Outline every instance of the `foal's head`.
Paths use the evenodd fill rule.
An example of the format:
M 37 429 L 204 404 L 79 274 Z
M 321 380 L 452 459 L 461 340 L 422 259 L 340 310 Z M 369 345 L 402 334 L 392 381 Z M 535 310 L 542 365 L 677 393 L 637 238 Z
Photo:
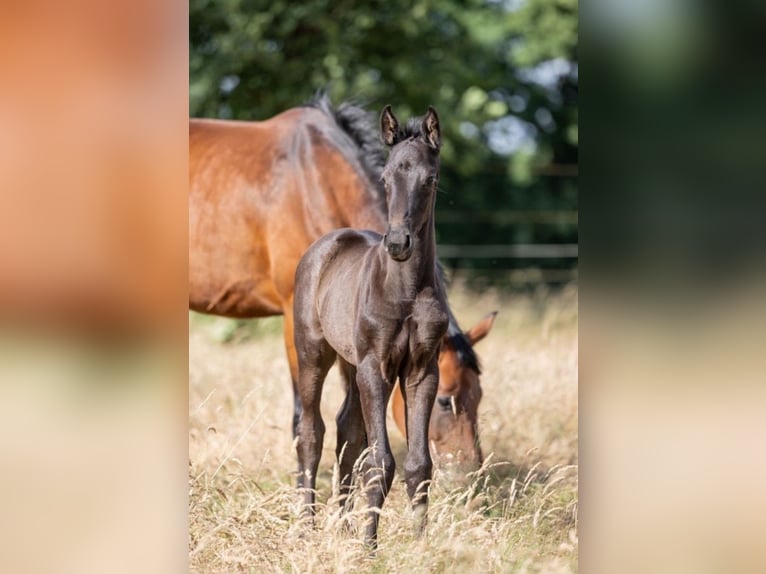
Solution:
M 381 116 L 381 133 L 383 141 L 391 150 L 381 178 L 386 190 L 388 213 L 388 228 L 384 238 L 384 245 L 391 258 L 397 261 L 407 261 L 412 254 L 415 243 L 424 236 L 423 232 L 427 225 L 432 225 L 433 208 L 438 181 L 439 165 L 440 130 L 438 117 L 434 108 L 429 106 L 428 111 L 420 123 L 411 121 L 405 129 L 401 128 L 389 105 L 385 106 Z

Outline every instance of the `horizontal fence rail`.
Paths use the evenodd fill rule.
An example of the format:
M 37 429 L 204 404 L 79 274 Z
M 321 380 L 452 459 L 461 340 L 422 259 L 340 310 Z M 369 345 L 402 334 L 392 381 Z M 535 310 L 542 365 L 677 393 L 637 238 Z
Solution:
M 577 225 L 579 212 L 574 210 L 480 210 L 467 213 L 463 211 L 451 210 L 442 210 L 437 209 L 437 223 L 442 224 L 446 223 L 451 224 L 474 225 L 480 222 L 489 222 L 499 224 L 514 224 L 523 223 L 563 225 Z
M 518 259 L 578 258 L 578 244 L 527 244 L 501 245 L 437 245 L 438 257 L 447 259 L 454 258 L 479 259 L 499 259 L 503 258 Z
M 514 270 L 491 268 L 449 269 L 448 274 L 451 282 L 465 282 L 475 285 L 488 284 L 512 286 L 548 284 L 546 285 L 577 283 L 579 274 L 577 268 L 565 269 L 544 269 L 532 267 Z
M 454 276 L 468 278 L 472 281 L 484 281 L 496 285 L 516 286 L 545 284 L 549 285 L 574 283 L 578 281 L 577 261 L 579 256 L 577 233 L 579 214 L 578 209 L 494 209 L 481 209 L 469 212 L 449 208 L 437 211 L 437 227 L 444 225 L 444 237 L 452 235 L 454 243 L 437 244 L 437 254 Z M 559 229 L 560 240 L 566 243 L 512 243 L 512 232 L 508 238 L 511 243 L 459 243 L 459 235 L 448 234 L 446 229 L 453 229 L 456 234 L 459 228 L 470 226 L 481 228 L 491 226 L 496 229 L 507 228 L 512 231 L 517 225 L 534 228 L 555 226 Z M 488 241 L 503 239 L 496 234 L 493 238 L 487 237 Z M 534 241 L 536 236 L 525 233 L 530 241 Z

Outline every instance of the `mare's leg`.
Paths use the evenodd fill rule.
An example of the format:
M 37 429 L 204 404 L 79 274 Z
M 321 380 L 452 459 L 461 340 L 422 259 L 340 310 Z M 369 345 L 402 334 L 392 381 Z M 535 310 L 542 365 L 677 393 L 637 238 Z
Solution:
M 283 306 L 284 317 L 283 326 L 284 341 L 291 378 L 293 394 L 293 413 L 292 426 L 293 438 L 297 437 L 298 425 L 302 408 L 297 386 L 298 382 L 298 362 L 294 336 L 293 309 L 293 298 L 291 295 Z
M 350 495 L 353 482 L 353 471 L 354 465 L 367 445 L 365 430 L 356 378 L 356 368 L 341 359 L 339 363 L 341 375 L 345 385 L 346 397 L 336 417 L 337 427 L 337 437 L 336 454 L 339 466 L 340 480 L 341 505 L 344 510 L 348 510 L 351 506 Z
M 386 424 L 386 410 L 392 387 L 382 379 L 379 365 L 371 355 L 360 363 L 357 374 L 357 381 L 365 426 L 370 447 L 361 467 L 364 479 L 369 510 L 365 533 L 365 540 L 374 547 L 377 543 L 377 532 L 380 510 L 394 478 L 395 463 L 388 439 Z
M 326 376 L 335 359 L 335 351 L 322 339 L 308 340 L 302 336 L 303 341 L 298 345 L 300 373 L 298 383 L 298 390 L 303 408 L 298 425 L 297 451 L 299 464 L 298 487 L 304 489 L 305 514 L 313 516 L 314 512 L 316 476 L 322 449 L 325 427 L 320 411 L 320 401 L 323 384 Z
M 402 381 L 402 388 L 406 398 L 407 434 L 408 452 L 405 460 L 404 471 L 407 490 L 414 512 L 416 533 L 422 533 L 425 523 L 428 498 L 428 488 L 432 473 L 432 464 L 428 441 L 428 432 L 430 417 L 438 386 L 438 359 L 433 359 L 422 371 L 411 373 L 408 381 Z

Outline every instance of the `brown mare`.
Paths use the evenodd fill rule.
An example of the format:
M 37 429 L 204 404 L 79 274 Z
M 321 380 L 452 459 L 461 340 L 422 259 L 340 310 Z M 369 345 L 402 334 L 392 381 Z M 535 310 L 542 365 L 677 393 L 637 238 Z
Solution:
M 297 266 L 295 288 L 295 341 L 299 364 L 298 390 L 303 407 L 298 429 L 299 487 L 303 487 L 306 512 L 314 512 L 316 474 L 322 450 L 325 429 L 320 410 L 321 393 L 326 374 L 337 359 L 348 378 L 345 401 L 339 412 L 337 450 L 344 507 L 349 505 L 354 465 L 358 458 L 369 509 L 364 540 L 375 546 L 381 507 L 393 481 L 395 463 L 387 434 L 386 413 L 388 401 L 397 379 L 404 395 L 408 450 L 404 468 L 406 487 L 415 512 L 417 531 L 423 530 L 432 465 L 428 442 L 429 421 L 438 387 L 438 352 L 449 323 L 448 307 L 436 270 L 434 211 L 439 170 L 440 127 L 436 111 L 430 107 L 421 124 L 412 121 L 403 131 L 388 105 L 381 115 L 381 138 L 391 149 L 382 177 L 387 192 L 388 222 L 385 236 L 372 231 L 341 229 L 325 235 L 311 246 Z
M 299 259 L 312 242 L 331 230 L 348 226 L 379 229 L 386 209 L 380 194 L 376 190 L 376 181 L 383 162 L 382 154 L 368 153 L 378 147 L 377 133 L 371 129 L 362 109 L 343 105 L 334 113 L 325 97 L 311 105 L 291 109 L 261 123 L 190 119 L 190 158 L 189 238 L 190 308 L 196 311 L 230 317 L 253 318 L 284 314 L 284 338 L 294 389 L 297 376 L 292 320 L 294 275 Z M 296 393 L 293 431 L 297 423 L 300 407 Z
M 244 122 L 190 119 L 189 273 L 190 309 L 201 312 L 237 318 L 254 318 L 284 314 L 284 338 L 294 391 L 293 434 L 296 429 L 301 406 L 296 393 L 297 365 L 293 337 L 293 289 L 296 264 L 311 243 L 329 231 L 344 227 L 369 229 L 382 233 L 387 226 L 385 194 L 380 182 L 385 153 L 367 111 L 346 103 L 333 110 L 325 95 L 306 106 L 293 108 L 263 122 Z M 470 343 L 450 313 L 450 324 L 443 351 L 452 357 L 443 363 L 455 367 L 450 371 L 442 370 L 441 381 L 462 381 L 439 392 L 439 398 L 456 399 L 458 412 L 468 412 L 474 421 L 476 404 L 464 402 L 465 393 L 454 394 L 449 389 L 478 388 L 478 363 Z M 432 443 L 446 455 L 471 452 L 472 467 L 480 463 L 476 429 L 473 435 L 464 432 L 444 434 L 464 440 L 454 443 L 440 441 Z M 403 419 L 399 429 L 404 433 Z

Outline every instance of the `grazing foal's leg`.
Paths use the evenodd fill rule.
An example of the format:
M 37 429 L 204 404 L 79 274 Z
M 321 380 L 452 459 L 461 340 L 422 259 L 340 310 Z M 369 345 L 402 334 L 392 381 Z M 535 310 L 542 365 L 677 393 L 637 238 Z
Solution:
M 404 469 L 408 495 L 411 501 L 415 517 L 415 531 L 419 534 L 424 530 L 428 498 L 428 486 L 432 473 L 432 462 L 429 450 L 428 439 L 429 420 L 438 386 L 438 363 L 435 358 L 422 372 L 411 373 L 411 386 L 403 383 L 402 388 L 406 394 L 407 437 L 408 451 L 405 461 Z
M 377 532 L 379 517 L 379 511 L 392 484 L 395 468 L 395 462 L 389 442 L 386 426 L 386 409 L 393 386 L 384 381 L 381 375 L 379 366 L 371 354 L 358 365 L 357 380 L 363 416 L 370 450 L 364 460 L 362 468 L 369 510 L 365 533 L 365 541 L 374 547 L 377 545 Z
M 298 386 L 301 402 L 303 407 L 298 427 L 298 439 L 297 450 L 299 465 L 298 488 L 305 488 L 304 495 L 305 506 L 304 513 L 310 516 L 314 515 L 316 476 L 322 449 L 325 427 L 320 410 L 320 402 L 322 389 L 325 378 L 335 359 L 335 352 L 323 339 L 309 342 L 304 339 L 299 356 L 300 372 Z
M 366 447 L 366 437 L 359 395 L 356 380 L 356 368 L 339 358 L 339 365 L 342 377 L 345 385 L 346 397 L 336 417 L 337 427 L 337 435 L 336 456 L 339 464 L 340 480 L 341 507 L 346 511 L 351 508 L 350 494 L 353 481 L 353 467 L 362 452 Z

